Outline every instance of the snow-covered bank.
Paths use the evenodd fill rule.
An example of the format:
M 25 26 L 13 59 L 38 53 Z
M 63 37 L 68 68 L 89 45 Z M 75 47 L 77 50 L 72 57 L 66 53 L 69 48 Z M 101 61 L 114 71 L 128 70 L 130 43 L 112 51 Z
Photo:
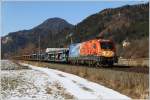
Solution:
M 48 76 L 51 81 L 56 81 L 71 94 L 76 98 L 79 99 L 111 99 L 115 100 L 117 99 L 119 100 L 122 99 L 120 100 L 124 99 L 122 100 L 128 99 L 132 99 L 115 91 L 111 89 L 105 87 L 93 82 L 91 82 L 87 80 L 72 74 L 70 74 L 60 71 L 52 69 L 44 68 L 39 67 L 27 64 L 21 63 L 21 65 L 25 66 L 29 66 L 31 69 L 43 72 L 44 73 Z
M 24 69 L 28 69 L 28 67 L 26 66 L 19 66 L 18 64 L 11 62 L 13 61 L 6 60 L 2 60 L 0 61 L 1 69 L 2 70 L 17 70 Z
M 2 87 L 1 92 L 2 100 L 58 100 L 73 99 L 73 96 L 68 93 L 57 81 L 51 79 L 47 74 L 42 72 L 42 71 L 35 70 L 28 68 L 30 69 L 21 69 L 22 67 L 16 70 L 14 69 L 12 70 L 12 68 L 17 68 L 13 62 L 6 60 L 4 61 L 0 61 L 2 62 L 1 67 L 5 68 L 5 70 L 2 70 L 1 73 L 1 85 Z M 11 70 L 9 70 L 10 68 L 11 68 Z

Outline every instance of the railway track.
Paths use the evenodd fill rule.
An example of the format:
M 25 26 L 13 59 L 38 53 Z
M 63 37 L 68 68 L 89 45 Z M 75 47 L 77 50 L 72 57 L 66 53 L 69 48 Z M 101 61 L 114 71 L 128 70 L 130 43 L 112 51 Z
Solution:
M 85 65 L 75 65 L 63 63 L 56 63 L 52 62 L 54 63 L 50 62 L 52 63 L 48 62 L 44 62 L 40 61 L 41 62 L 37 61 L 28 61 L 31 62 L 36 63 L 40 63 L 40 65 L 47 65 L 54 66 L 58 66 L 62 67 L 60 66 L 72 67 L 76 68 L 80 67 L 89 68 L 100 69 L 109 70 L 120 71 L 129 72 L 133 72 L 140 73 L 149 74 L 149 67 L 148 67 L 144 66 L 146 67 L 142 66 L 135 66 L 121 65 L 117 64 L 113 66 L 99 66 L 97 67 Z

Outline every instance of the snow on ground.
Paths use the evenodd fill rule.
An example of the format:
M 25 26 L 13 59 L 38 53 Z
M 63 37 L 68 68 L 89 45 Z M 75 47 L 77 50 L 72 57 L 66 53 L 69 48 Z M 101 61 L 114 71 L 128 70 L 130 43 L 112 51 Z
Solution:
M 1 68 L 1 70 L 16 70 L 23 69 L 27 69 L 27 67 L 25 66 L 19 66 L 19 65 L 8 60 L 2 60 L 1 62 L 0 60 L 0 65 L 2 65 Z
M 77 99 L 82 100 L 80 99 L 91 100 L 96 100 L 94 99 L 103 100 L 108 99 L 113 100 L 111 99 L 116 100 L 116 99 L 120 100 L 125 100 L 132 99 L 128 97 L 117 92 L 113 90 L 100 85 L 96 83 L 91 82 L 85 79 L 72 74 L 67 73 L 60 71 L 52 69 L 44 68 L 31 65 L 23 63 L 20 63 L 22 66 L 19 65 L 7 60 L 2 60 L 1 63 L 1 70 L 2 68 L 1 75 L 1 83 L 2 89 L 1 93 L 2 97 L 2 100 L 58 100 L 73 99 Z
M 37 70 L 28 69 L 24 69 L 18 68 L 21 70 L 13 70 L 17 67 L 14 67 L 14 69 L 12 69 L 12 66 L 16 65 L 10 61 L 1 61 L 4 63 L 1 63 L 1 68 L 5 68 L 6 69 L 1 71 L 1 82 L 2 90 L 1 92 L 2 100 L 60 100 L 69 99 L 73 99 L 73 96 L 68 93 L 57 81 L 58 80 L 51 80 L 47 74 Z M 11 71 L 9 68 L 11 67 Z M 7 69 L 8 69 L 10 70 L 5 70 Z
M 108 99 L 112 99 L 116 100 L 117 99 L 121 100 L 124 99 L 122 100 L 128 99 L 132 99 L 115 91 L 111 89 L 105 87 L 93 82 L 91 82 L 87 80 L 72 74 L 70 74 L 60 71 L 52 69 L 44 68 L 39 67 L 23 63 L 20 64 L 24 66 L 29 66 L 31 69 L 35 70 L 40 71 L 48 75 L 49 79 L 52 81 L 56 81 L 71 94 L 77 99 L 98 99 L 103 100 Z

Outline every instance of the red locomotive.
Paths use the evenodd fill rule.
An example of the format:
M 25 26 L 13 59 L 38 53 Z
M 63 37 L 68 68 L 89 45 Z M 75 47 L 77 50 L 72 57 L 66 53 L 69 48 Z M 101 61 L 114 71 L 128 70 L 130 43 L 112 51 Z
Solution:
M 70 45 L 69 52 L 69 61 L 72 63 L 86 63 L 92 65 L 90 64 L 95 65 L 95 64 L 98 65 L 104 64 L 107 65 L 114 65 L 112 64 L 117 63 L 117 59 L 116 50 L 114 43 L 110 40 L 98 39 L 94 39 L 92 40 L 91 40 L 84 42 Z

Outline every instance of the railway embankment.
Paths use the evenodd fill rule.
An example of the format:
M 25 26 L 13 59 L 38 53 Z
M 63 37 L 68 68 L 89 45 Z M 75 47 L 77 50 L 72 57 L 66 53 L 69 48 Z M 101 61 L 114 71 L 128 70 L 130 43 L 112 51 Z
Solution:
M 148 67 L 132 66 L 116 66 L 107 68 L 101 67 L 101 68 L 82 66 L 70 65 L 64 64 L 60 64 L 44 62 L 23 61 L 22 61 L 20 62 L 22 62 L 38 66 L 43 67 L 60 70 L 65 72 L 74 74 L 87 79 L 89 80 L 105 86 L 113 89 L 132 98 L 137 99 L 146 99 L 148 98 L 149 90 L 149 77 L 148 73 L 149 73 L 148 69 L 149 69 Z M 144 70 L 141 69 L 145 68 L 144 69 Z
M 138 66 L 147 67 L 149 66 L 149 58 L 137 58 L 135 59 L 119 59 L 118 62 L 119 65 L 134 66 Z

